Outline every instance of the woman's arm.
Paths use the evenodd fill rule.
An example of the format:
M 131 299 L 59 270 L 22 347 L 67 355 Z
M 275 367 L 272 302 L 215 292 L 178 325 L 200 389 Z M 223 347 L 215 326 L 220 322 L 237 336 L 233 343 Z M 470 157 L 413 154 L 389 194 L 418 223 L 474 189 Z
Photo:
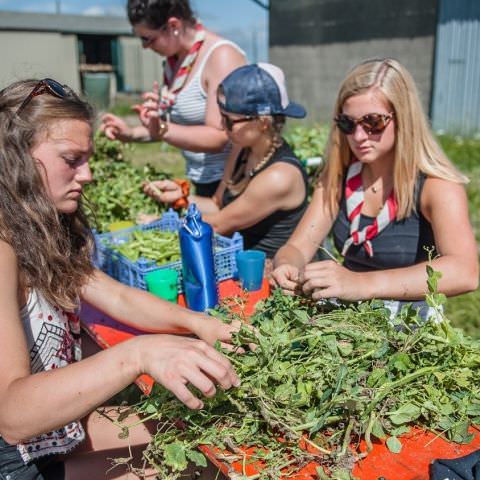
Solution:
M 245 58 L 239 51 L 230 45 L 221 45 L 212 52 L 205 65 L 202 77 L 202 84 L 207 95 L 206 104 L 205 125 L 201 126 L 184 126 L 176 124 L 170 124 L 168 130 L 163 139 L 168 143 L 182 149 L 197 152 L 210 152 L 214 153 L 222 150 L 227 142 L 228 138 L 222 127 L 221 117 L 217 102 L 217 89 L 220 82 L 232 71 L 238 67 L 245 64 Z
M 305 267 L 314 256 L 322 242 L 326 237 L 333 223 L 335 216 L 328 210 L 325 195 L 325 190 L 324 180 L 320 179 L 315 189 L 311 202 L 297 227 L 288 241 L 284 246 L 280 248 L 274 258 L 274 270 L 271 274 L 270 281 L 272 287 L 280 287 L 285 294 L 295 294 L 301 286 L 303 282 L 303 274 Z
M 31 375 L 30 358 L 25 335 L 19 314 L 20 308 L 18 290 L 18 269 L 14 252 L 9 245 L 0 241 L 0 315 L 2 327 L 0 338 L 0 405 L 0 435 L 8 442 L 13 444 L 67 424 L 84 416 L 144 373 L 152 375 L 154 379 L 169 389 L 182 401 L 192 408 L 201 408 L 202 402 L 191 393 L 186 386 L 189 382 L 207 396 L 213 396 L 216 384 L 228 388 L 239 383 L 229 361 L 212 347 L 200 340 L 167 335 L 146 335 L 140 336 L 65 367 Z
M 193 333 L 203 340 L 211 344 L 218 340 L 222 342 L 229 342 L 233 331 L 239 328 L 237 323 L 226 324 L 211 316 L 189 310 L 180 306 L 157 297 L 145 291 L 122 284 L 99 270 L 97 270 L 82 292 L 82 299 L 113 318 L 121 322 L 146 332 L 157 333 Z
M 236 231 L 244 229 L 256 224 L 273 213 L 280 210 L 288 210 L 298 207 L 302 202 L 305 196 L 305 187 L 301 173 L 298 168 L 286 163 L 276 163 L 255 176 L 248 184 L 246 188 L 233 202 L 221 209 L 216 213 L 203 215 L 204 220 L 211 224 L 216 232 L 223 235 L 230 234 Z
M 468 205 L 464 187 L 456 183 L 429 177 L 425 182 L 421 198 L 421 210 L 426 219 L 431 223 L 439 256 L 431 261 L 432 268 L 442 273 L 438 286 L 440 292 L 450 296 L 472 291 L 478 287 L 478 255 L 477 246 L 468 216 Z M 307 293 L 312 293 L 315 299 L 334 297 L 349 300 L 362 300 L 375 298 L 403 300 L 416 300 L 423 299 L 427 291 L 426 261 L 408 267 L 368 272 L 352 272 L 334 262 L 326 261 L 308 265 L 305 269 L 305 283 L 302 289 Z
M 478 249 L 468 215 L 468 203 L 464 187 L 460 184 L 436 178 L 427 178 L 422 191 L 421 202 L 421 212 L 431 224 L 439 257 L 432 260 L 431 265 L 433 269 L 443 273 L 438 285 L 439 291 L 449 296 L 456 295 L 474 290 L 478 287 Z M 427 289 L 426 261 L 411 267 L 374 272 L 369 280 L 372 290 L 368 298 L 419 299 L 423 298 Z

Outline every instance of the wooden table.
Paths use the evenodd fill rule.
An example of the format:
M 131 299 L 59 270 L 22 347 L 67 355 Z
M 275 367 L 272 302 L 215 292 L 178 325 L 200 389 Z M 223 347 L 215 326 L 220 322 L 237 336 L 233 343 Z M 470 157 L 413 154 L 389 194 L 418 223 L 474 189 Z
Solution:
M 475 436 L 473 441 L 467 445 L 461 445 L 447 442 L 430 433 L 413 428 L 409 434 L 402 436 L 403 447 L 400 454 L 394 454 L 389 451 L 383 442 L 374 443 L 373 451 L 363 460 L 357 463 L 354 468 L 353 474 L 362 480 L 376 480 L 382 477 L 386 480 L 429 480 L 429 466 L 433 459 L 440 458 L 455 458 L 466 455 L 480 448 L 480 429 L 471 429 Z M 89 306 L 84 304 L 81 311 L 81 318 L 83 326 L 93 339 L 103 348 L 107 348 L 143 332 L 119 323 Z M 243 292 L 236 281 L 228 280 L 220 283 L 219 290 L 220 298 L 232 297 L 238 300 L 236 304 L 236 310 L 246 317 L 252 314 L 257 302 L 270 294 L 268 284 L 265 280 L 261 289 L 256 292 Z M 203 447 L 201 451 L 228 477 L 232 477 L 233 473 L 241 474 L 254 475 L 261 469 L 260 465 L 254 463 L 238 461 L 230 466 L 216 458 L 220 452 L 208 447 Z M 312 480 L 316 478 L 316 464 L 310 463 L 298 475 L 290 476 L 288 480 Z M 152 388 L 153 380 L 148 375 L 144 375 L 135 382 L 147 395 Z M 245 452 L 247 460 L 254 449 L 250 449 Z M 185 305 L 183 296 L 179 296 L 179 304 Z M 361 445 L 360 449 L 365 449 L 365 445 Z

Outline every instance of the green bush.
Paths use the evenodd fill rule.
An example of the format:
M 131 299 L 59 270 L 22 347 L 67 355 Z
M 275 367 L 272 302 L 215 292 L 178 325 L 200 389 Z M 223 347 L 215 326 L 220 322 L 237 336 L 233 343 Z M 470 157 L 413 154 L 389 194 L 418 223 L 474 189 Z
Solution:
M 90 161 L 90 165 L 93 177 L 93 181 L 85 187 L 85 195 L 90 206 L 87 211 L 91 225 L 101 232 L 106 231 L 110 223 L 125 220 L 135 221 L 138 215 L 142 213 L 159 215 L 166 209 L 166 205 L 160 205 L 149 197 L 144 194 L 142 188 L 142 183 L 149 180 L 165 178 L 169 178 L 169 175 L 148 164 L 138 167 L 132 165 L 126 158 L 125 153 L 131 147 L 118 141 L 112 141 L 98 133 L 95 137 L 95 152 Z

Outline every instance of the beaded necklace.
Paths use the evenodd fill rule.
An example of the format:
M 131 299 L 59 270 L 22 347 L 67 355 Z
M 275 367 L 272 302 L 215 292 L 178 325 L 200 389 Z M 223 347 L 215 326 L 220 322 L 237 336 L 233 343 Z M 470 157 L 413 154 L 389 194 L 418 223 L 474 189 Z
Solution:
M 239 166 L 230 179 L 226 181 L 227 187 L 234 195 L 237 195 L 245 189 L 249 182 L 255 175 L 259 171 L 269 162 L 277 150 L 283 143 L 283 141 L 273 141 L 268 150 L 261 161 L 251 169 L 246 170 L 246 166 L 248 161 L 248 157 L 251 151 L 249 148 L 245 149 L 242 153 Z

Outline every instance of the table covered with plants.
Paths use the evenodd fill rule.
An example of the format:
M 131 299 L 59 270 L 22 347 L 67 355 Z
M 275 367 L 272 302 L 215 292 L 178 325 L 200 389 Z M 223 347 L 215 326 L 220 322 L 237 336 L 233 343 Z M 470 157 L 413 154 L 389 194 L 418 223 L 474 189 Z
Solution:
M 161 479 L 178 479 L 190 462 L 206 466 L 207 457 L 215 462 L 230 478 L 247 479 L 379 478 L 398 479 L 428 478 L 428 462 L 439 457 L 457 457 L 480 448 L 480 433 L 475 425 L 480 424 L 480 342 L 451 327 L 442 310 L 444 296 L 436 293 L 437 273 L 430 270 L 428 302 L 437 312 L 432 321 L 424 322 L 412 308 L 404 308 L 398 316 L 392 319 L 388 310 L 376 301 L 351 304 L 316 303 L 306 298 L 286 296 L 277 291 L 260 303 L 250 321 L 255 331 L 245 325 L 233 340 L 245 353 L 226 352 L 243 381 L 239 388 L 219 393 L 199 411 L 189 410 L 162 388 L 155 386 L 151 394 L 129 409 L 159 423 L 160 427 L 144 453 L 145 460 L 157 469 Z M 229 321 L 237 315 L 227 306 L 220 307 L 211 313 Z M 128 410 L 120 427 L 124 436 L 129 433 Z
M 199 412 L 188 410 L 158 386 L 139 403 L 128 407 L 119 426 L 123 436 L 129 433 L 128 412 L 133 411 L 162 424 L 144 453 L 145 460 L 157 469 L 159 478 L 172 480 L 178 478 L 189 463 L 205 465 L 208 458 L 216 463 L 227 476 L 237 479 L 274 479 L 349 478 L 428 479 L 428 463 L 435 458 L 455 458 L 480 448 L 480 339 L 473 327 L 478 321 L 478 292 L 447 301 L 436 292 L 437 273 L 429 271 L 427 303 L 437 311 L 435 321 L 423 322 L 413 309 L 406 308 L 394 319 L 382 304 L 374 301 L 349 304 L 316 303 L 302 297 L 289 297 L 276 292 L 259 304 L 250 321 L 256 331 L 244 327 L 234 339 L 237 346 L 246 350 L 243 354 L 226 352 L 242 378 L 242 385 L 237 389 L 219 393 Z M 141 181 L 165 175 L 160 167 L 134 167 L 124 160 L 119 144 L 97 139 L 97 155 L 93 168 L 95 177 L 103 179 L 90 187 L 89 196 L 97 204 L 94 209 L 97 228 L 103 232 L 113 221 L 134 219 L 138 213 L 161 213 L 162 209 L 141 193 Z M 468 189 L 469 201 L 474 208 L 479 202 L 475 185 L 480 156 L 480 141 L 444 138 L 441 142 L 451 157 L 474 182 Z M 324 130 L 298 128 L 291 131 L 289 139 L 300 157 L 322 155 L 325 140 Z M 231 303 L 211 312 L 229 322 L 238 314 L 238 308 L 231 310 Z M 478 223 L 478 209 L 473 209 L 474 228 Z M 256 344 L 256 349 L 245 349 L 247 344 Z

